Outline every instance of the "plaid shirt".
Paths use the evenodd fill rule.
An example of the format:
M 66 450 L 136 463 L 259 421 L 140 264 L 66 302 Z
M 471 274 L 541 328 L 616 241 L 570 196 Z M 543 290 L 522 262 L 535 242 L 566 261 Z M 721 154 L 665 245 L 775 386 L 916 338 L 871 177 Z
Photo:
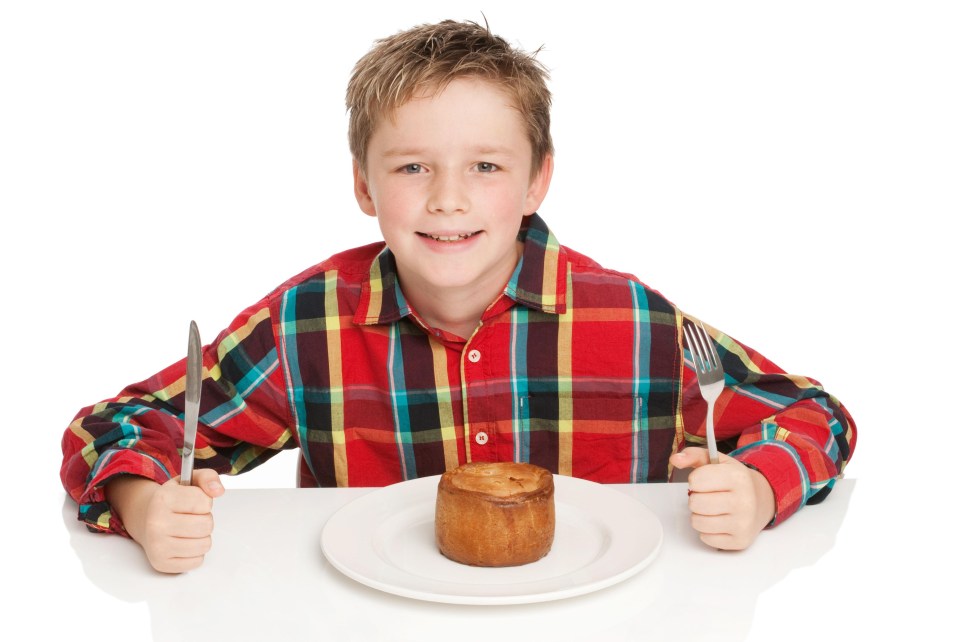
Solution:
M 682 337 L 683 314 L 659 294 L 631 276 L 606 269 L 558 243 L 538 215 L 532 215 L 522 228 L 523 256 L 502 294 L 488 306 L 475 333 L 467 340 L 428 326 L 403 298 L 392 253 L 381 242 L 341 253 L 297 276 L 248 309 L 203 350 L 204 373 L 196 465 L 231 474 L 252 469 L 283 448 L 301 448 L 301 486 L 379 486 L 439 473 L 468 461 L 529 461 L 557 473 L 608 483 L 669 481 L 672 471 L 668 457 L 686 444 L 703 444 L 705 409 Z M 855 448 L 855 425 L 841 404 L 811 379 L 786 374 L 756 352 L 708 326 L 726 370 L 726 387 L 716 406 L 716 435 L 721 448 L 765 475 L 776 497 L 776 523 L 827 494 Z M 179 472 L 186 364 L 182 360 L 114 398 L 81 410 L 63 436 L 62 481 L 91 529 L 124 532 L 104 498 L 103 485 L 116 474 L 135 474 L 162 483 Z

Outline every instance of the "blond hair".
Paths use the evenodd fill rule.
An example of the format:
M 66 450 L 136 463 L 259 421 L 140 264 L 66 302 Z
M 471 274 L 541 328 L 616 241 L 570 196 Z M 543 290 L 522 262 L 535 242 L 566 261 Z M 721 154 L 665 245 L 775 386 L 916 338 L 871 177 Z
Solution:
M 439 23 L 421 25 L 380 40 L 355 65 L 346 91 L 346 102 L 349 113 L 349 142 L 352 155 L 361 169 L 365 169 L 367 148 L 379 118 L 391 115 L 413 97 L 441 91 L 453 80 L 466 77 L 477 78 L 493 83 L 510 96 L 524 121 L 528 137 L 533 148 L 532 171 L 536 173 L 547 155 L 553 153 L 550 125 L 551 95 L 546 84 L 549 75 L 546 69 L 535 57 L 538 51 L 527 53 L 510 46 L 504 39 L 491 33 L 488 27 L 476 23 L 446 20 Z

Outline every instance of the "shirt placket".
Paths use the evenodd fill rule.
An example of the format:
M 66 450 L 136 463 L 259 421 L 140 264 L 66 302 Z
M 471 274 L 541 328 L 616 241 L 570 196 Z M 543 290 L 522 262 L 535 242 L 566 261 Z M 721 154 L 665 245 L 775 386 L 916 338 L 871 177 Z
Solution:
M 486 344 L 481 335 L 486 333 L 481 329 L 466 345 L 461 355 L 462 392 L 464 407 L 464 434 L 468 461 L 497 461 L 497 438 L 495 417 L 491 414 L 495 407 L 495 401 L 491 396 L 492 392 L 489 388 L 489 381 L 493 372 L 492 353 L 484 349 Z

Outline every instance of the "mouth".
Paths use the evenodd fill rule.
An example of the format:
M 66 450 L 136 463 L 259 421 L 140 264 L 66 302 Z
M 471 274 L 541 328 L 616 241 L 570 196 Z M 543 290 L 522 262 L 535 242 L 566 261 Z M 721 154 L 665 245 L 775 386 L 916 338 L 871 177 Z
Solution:
M 480 233 L 477 231 L 473 232 L 456 234 L 432 234 L 420 232 L 416 233 L 423 238 L 427 238 L 444 243 L 455 243 L 472 237 Z

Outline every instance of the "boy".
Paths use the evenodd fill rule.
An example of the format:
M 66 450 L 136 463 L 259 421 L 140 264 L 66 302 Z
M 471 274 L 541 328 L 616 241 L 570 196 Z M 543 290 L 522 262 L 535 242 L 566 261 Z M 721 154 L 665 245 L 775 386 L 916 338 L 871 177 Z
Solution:
M 362 212 L 377 218 L 385 241 L 340 253 L 290 280 L 244 312 L 204 351 L 204 379 L 194 487 L 181 487 L 176 480 L 182 436 L 184 362 L 178 363 L 107 401 L 81 410 L 64 435 L 62 481 L 91 529 L 127 534 L 139 542 L 156 570 L 178 573 L 198 566 L 211 545 L 213 500 L 224 492 L 218 474 L 249 470 L 283 448 L 301 448 L 300 485 L 379 486 L 442 472 L 466 461 L 517 460 L 539 464 L 554 472 L 609 483 L 669 481 L 675 469 L 689 469 L 691 523 L 705 543 L 720 549 L 744 549 L 764 527 L 783 521 L 804 504 L 823 500 L 855 448 L 855 425 L 843 407 L 811 380 L 784 374 L 765 358 L 711 328 L 726 371 L 726 387 L 716 407 L 717 435 L 727 455 L 710 465 L 703 444 L 705 405 L 683 348 L 685 316 L 656 292 L 559 244 L 537 213 L 551 182 L 553 160 L 546 72 L 537 61 L 476 24 L 447 21 L 412 29 L 380 41 L 357 64 L 347 90 L 355 194 Z

